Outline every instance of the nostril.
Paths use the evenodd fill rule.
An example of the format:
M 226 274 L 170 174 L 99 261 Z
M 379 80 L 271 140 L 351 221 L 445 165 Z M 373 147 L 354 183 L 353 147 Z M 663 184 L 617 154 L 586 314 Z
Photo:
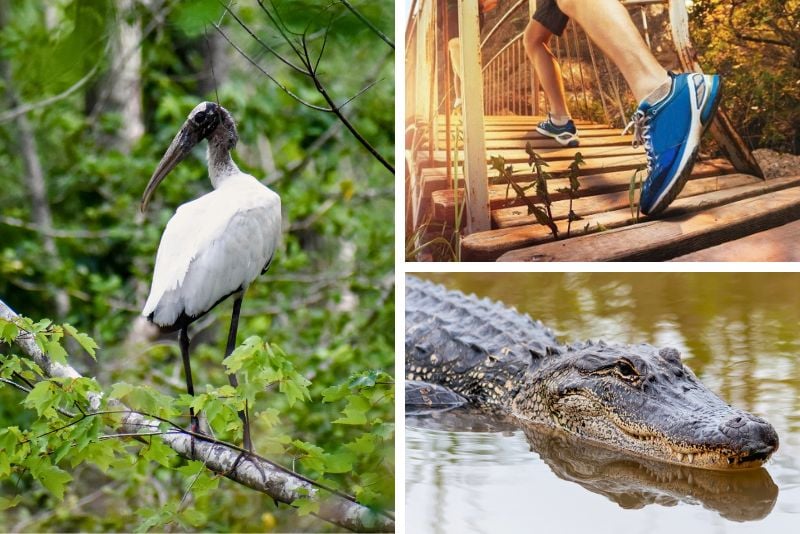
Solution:
M 747 419 L 739 415 L 728 420 L 722 425 L 726 427 L 738 429 L 747 424 Z

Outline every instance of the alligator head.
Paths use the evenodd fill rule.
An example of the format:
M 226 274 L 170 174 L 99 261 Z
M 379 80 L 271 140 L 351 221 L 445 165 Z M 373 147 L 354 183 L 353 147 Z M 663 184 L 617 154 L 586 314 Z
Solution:
M 588 342 L 567 347 L 563 355 L 543 361 L 532 373 L 531 387 L 521 389 L 513 402 L 512 412 L 521 418 L 546 423 L 587 439 L 645 457 L 678 464 L 710 469 L 751 468 L 763 464 L 778 447 L 778 437 L 773 427 L 763 419 L 728 405 L 699 381 L 691 370 L 683 364 L 678 351 L 670 348 L 658 349 L 649 345 L 609 345 Z

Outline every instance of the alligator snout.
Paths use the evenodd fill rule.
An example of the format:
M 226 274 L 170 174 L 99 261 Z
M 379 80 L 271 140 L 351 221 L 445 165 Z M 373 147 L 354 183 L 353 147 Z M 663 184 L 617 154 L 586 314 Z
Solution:
M 719 430 L 730 439 L 733 450 L 741 451 L 738 457 L 738 462 L 742 463 L 751 461 L 764 460 L 777 450 L 779 443 L 778 436 L 775 430 L 768 422 L 761 418 L 745 412 L 740 412 L 719 425 Z M 733 464 L 733 458 L 728 462 Z

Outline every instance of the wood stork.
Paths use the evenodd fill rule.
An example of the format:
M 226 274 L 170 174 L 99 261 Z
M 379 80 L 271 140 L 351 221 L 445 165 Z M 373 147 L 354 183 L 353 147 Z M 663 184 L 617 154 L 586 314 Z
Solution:
M 179 207 L 165 228 L 157 253 L 151 289 L 142 313 L 146 318 L 166 331 L 180 330 L 180 345 L 189 395 L 194 394 L 190 364 L 188 326 L 229 296 L 234 295 L 233 309 L 225 355 L 229 356 L 235 347 L 239 316 L 244 293 L 250 284 L 269 267 L 281 237 L 281 205 L 279 196 L 252 176 L 242 172 L 232 160 L 230 153 L 238 141 L 236 126 L 230 112 L 213 102 L 203 102 L 194 108 L 162 158 L 143 194 L 140 210 L 144 212 L 155 190 L 168 173 L 189 154 L 192 148 L 204 139 L 208 140 L 208 171 L 214 190 Z M 244 427 L 244 447 L 253 450 L 246 407 L 240 414 Z M 192 429 L 198 431 L 197 418 L 191 409 Z M 229 381 L 235 388 L 238 384 L 235 374 L 229 374 Z

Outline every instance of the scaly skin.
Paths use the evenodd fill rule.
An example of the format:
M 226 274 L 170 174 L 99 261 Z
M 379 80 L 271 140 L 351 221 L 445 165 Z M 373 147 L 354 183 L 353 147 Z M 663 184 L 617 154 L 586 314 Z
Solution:
M 778 438 L 774 428 L 761 418 L 730 406 L 704 386 L 682 361 L 677 350 L 646 345 L 613 345 L 600 342 L 559 345 L 552 332 L 539 322 L 493 301 L 482 300 L 412 277 L 406 277 L 406 379 L 444 386 L 476 406 L 508 412 L 521 419 L 551 426 L 602 445 L 660 461 L 709 469 L 753 468 L 762 465 L 778 447 Z M 447 397 L 437 390 L 437 399 Z

